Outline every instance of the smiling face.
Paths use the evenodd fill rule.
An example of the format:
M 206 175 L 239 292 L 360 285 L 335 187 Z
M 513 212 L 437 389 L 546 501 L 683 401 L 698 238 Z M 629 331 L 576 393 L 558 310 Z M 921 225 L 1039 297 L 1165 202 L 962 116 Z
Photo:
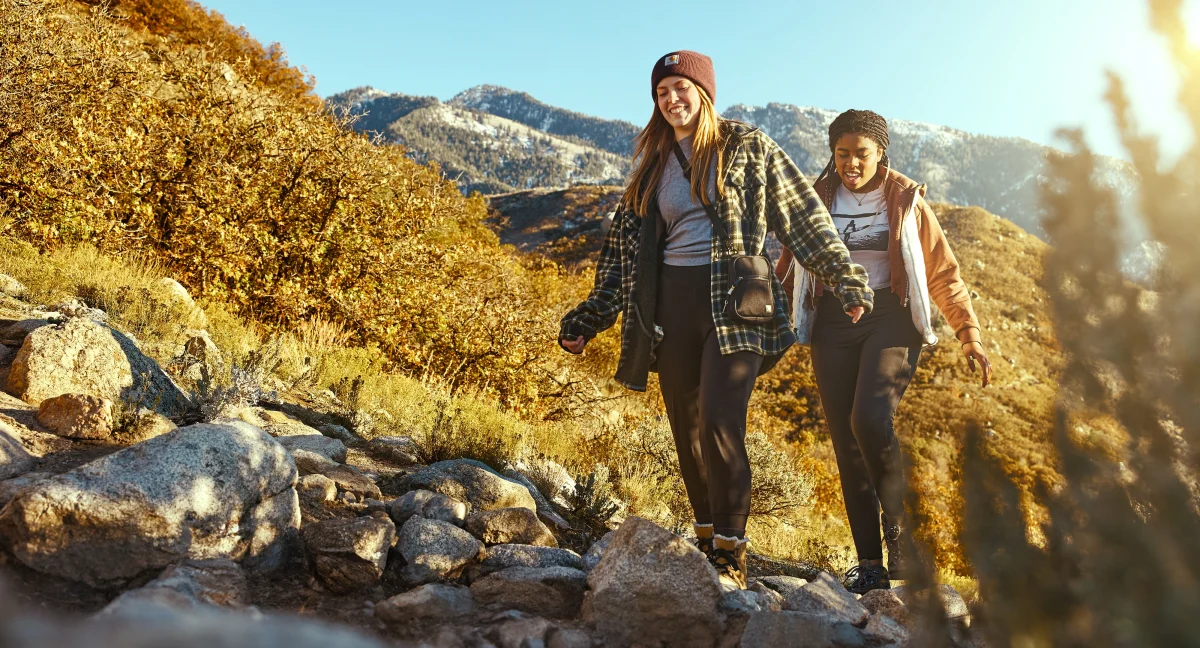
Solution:
M 700 91 L 694 82 L 687 78 L 680 76 L 671 76 L 663 79 L 656 85 L 656 100 L 659 111 L 669 124 L 675 129 L 676 133 L 685 136 L 694 132 L 701 106 Z
M 861 190 L 875 177 L 884 151 L 876 141 L 861 133 L 853 132 L 842 135 L 835 144 L 834 157 L 836 169 L 844 185 L 852 191 Z

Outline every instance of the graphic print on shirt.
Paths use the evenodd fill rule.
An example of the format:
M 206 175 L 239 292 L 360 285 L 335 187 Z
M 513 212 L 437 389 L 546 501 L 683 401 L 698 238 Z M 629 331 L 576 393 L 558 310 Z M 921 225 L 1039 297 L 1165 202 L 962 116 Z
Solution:
M 839 214 L 831 214 L 842 240 L 850 252 L 863 251 L 879 251 L 884 252 L 888 251 L 889 235 L 889 223 L 880 211 L 873 214 L 859 214 L 855 215 Z

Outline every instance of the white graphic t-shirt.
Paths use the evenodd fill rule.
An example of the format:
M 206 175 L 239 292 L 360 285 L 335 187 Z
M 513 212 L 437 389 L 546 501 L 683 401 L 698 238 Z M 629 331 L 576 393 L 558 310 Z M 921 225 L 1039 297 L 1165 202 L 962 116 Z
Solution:
M 890 228 L 882 186 L 865 194 L 855 194 L 839 182 L 834 198 L 831 215 L 841 238 L 849 250 L 852 261 L 864 267 L 868 271 L 869 286 L 873 289 L 890 287 L 890 270 L 888 250 L 890 238 Z

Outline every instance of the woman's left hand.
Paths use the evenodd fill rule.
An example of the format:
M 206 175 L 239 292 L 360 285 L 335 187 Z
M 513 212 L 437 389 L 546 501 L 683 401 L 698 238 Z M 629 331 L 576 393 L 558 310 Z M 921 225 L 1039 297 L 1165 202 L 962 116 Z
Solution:
M 969 366 L 972 372 L 976 372 L 976 362 L 978 361 L 982 375 L 982 386 L 987 387 L 990 383 L 992 368 L 981 343 L 977 342 L 968 342 L 962 344 L 962 350 L 968 361 Z

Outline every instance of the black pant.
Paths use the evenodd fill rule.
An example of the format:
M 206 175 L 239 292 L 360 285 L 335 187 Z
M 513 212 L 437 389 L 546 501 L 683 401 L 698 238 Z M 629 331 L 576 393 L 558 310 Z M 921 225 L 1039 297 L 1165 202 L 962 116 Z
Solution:
M 673 266 L 663 265 L 660 275 L 656 320 L 664 331 L 664 338 L 656 350 L 658 374 L 687 493 L 698 523 L 714 525 L 715 533 L 743 538 L 750 509 L 751 473 L 745 445 L 747 407 L 763 357 L 750 351 L 721 355 L 712 315 L 710 291 L 710 266 Z
M 875 291 L 874 310 L 854 325 L 832 293 L 826 292 L 819 301 L 811 348 L 811 355 L 815 377 L 834 446 L 849 523 L 860 560 L 882 559 L 880 505 L 889 520 L 899 522 L 904 518 L 903 496 L 905 483 L 902 468 L 903 457 L 893 426 L 893 419 L 899 403 L 913 375 L 921 349 L 921 339 L 912 321 L 910 311 L 890 289 Z

